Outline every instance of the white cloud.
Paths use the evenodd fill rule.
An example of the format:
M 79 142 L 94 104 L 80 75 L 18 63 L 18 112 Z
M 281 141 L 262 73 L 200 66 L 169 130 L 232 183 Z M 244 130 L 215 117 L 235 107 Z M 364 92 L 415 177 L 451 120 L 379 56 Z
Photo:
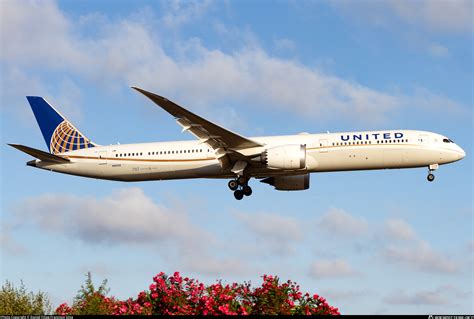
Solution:
M 381 237 L 379 237 L 381 245 L 380 250 L 380 255 L 388 261 L 392 263 L 398 263 L 419 271 L 427 271 L 437 273 L 445 273 L 449 274 L 456 273 L 460 270 L 460 266 L 458 262 L 449 256 L 435 250 L 431 246 L 428 242 L 419 237 L 419 236 L 408 222 L 402 219 L 395 218 L 385 220 L 383 227 L 383 232 L 380 233 Z
M 384 226 L 385 230 L 390 237 L 394 239 L 401 240 L 412 240 L 416 238 L 417 237 L 415 232 L 411 226 L 405 221 L 401 219 L 389 219 L 385 221 Z
M 349 237 L 356 236 L 360 236 L 364 235 L 368 233 L 369 227 L 368 222 L 363 218 L 356 217 L 350 214 L 344 210 L 336 208 L 332 208 L 321 217 L 318 221 L 318 227 L 322 230 L 330 234 L 337 236 L 345 236 Z
M 447 305 L 451 303 L 449 298 L 443 294 L 443 289 L 436 289 L 434 290 L 423 290 L 415 292 L 409 292 L 400 290 L 392 292 L 392 293 L 384 297 L 383 301 L 389 304 L 400 305 L 404 304 L 419 305 Z
M 245 227 L 249 232 L 253 234 L 258 242 L 266 246 L 270 247 L 271 251 L 280 254 L 286 254 L 294 252 L 293 244 L 303 238 L 301 226 L 299 222 L 293 218 L 272 213 L 259 212 L 251 213 L 245 213 L 237 212 L 233 214 Z
M 451 33 L 472 33 L 473 29 L 472 20 L 473 2 L 469 0 L 435 0 L 401 1 L 393 0 L 381 1 L 368 0 L 364 1 L 332 1 L 333 6 L 346 14 L 365 23 L 369 22 L 377 26 L 386 25 L 391 25 L 396 28 L 413 26 L 434 32 Z
M 251 231 L 256 234 L 265 238 L 269 238 L 277 240 L 298 240 L 302 238 L 302 235 L 299 222 L 293 218 L 272 213 L 259 212 L 255 213 L 238 213 L 240 212 L 234 214 L 238 220 L 239 220 Z
M 275 38 L 274 41 L 275 48 L 282 51 L 294 51 L 296 48 L 296 44 L 291 40 L 287 38 Z
M 340 259 L 335 260 L 320 260 L 313 263 L 310 268 L 309 272 L 309 276 L 316 278 L 341 277 L 353 276 L 357 274 L 351 267 L 347 261 Z
M 445 57 L 449 56 L 449 49 L 446 47 L 440 44 L 436 43 L 431 43 L 428 48 L 430 54 L 436 57 Z
M 459 265 L 448 257 L 436 251 L 426 242 L 422 240 L 416 240 L 418 241 L 411 242 L 407 245 L 403 246 L 387 245 L 382 250 L 382 254 L 388 261 L 401 263 L 418 270 L 442 273 L 456 273 L 459 269 Z
M 15 208 L 16 216 L 23 221 L 27 221 L 42 230 L 77 239 L 89 244 L 122 245 L 130 245 L 153 248 L 153 253 L 161 254 L 175 258 L 182 269 L 216 275 L 233 273 L 240 274 L 250 271 L 245 260 L 238 260 L 229 252 L 229 256 L 223 255 L 219 257 L 214 256 L 212 252 L 219 244 L 215 237 L 198 227 L 189 219 L 186 211 L 178 208 L 169 208 L 155 203 L 140 188 L 126 188 L 114 192 L 110 195 L 103 198 L 85 197 L 62 194 L 47 194 L 25 200 Z M 2 238 L 2 245 L 9 242 Z
M 209 254 L 201 255 L 196 254 L 192 256 L 183 256 L 183 267 L 197 273 L 209 275 L 233 274 L 237 275 L 254 274 L 256 269 L 250 268 L 248 264 L 242 258 L 234 257 L 230 257 L 218 258 Z
M 435 1 L 431 0 L 407 1 L 402 1 L 393 0 L 384 2 L 388 9 L 392 9 L 398 16 L 409 23 L 421 25 L 431 30 L 447 32 L 472 32 L 473 28 L 472 22 L 473 2 L 469 0 L 439 0 Z
M 346 302 L 362 298 L 368 296 L 371 292 L 367 290 L 347 289 L 349 290 L 339 290 L 331 288 L 327 289 L 325 289 L 321 290 L 321 294 L 331 301 Z
M 199 39 L 171 40 L 145 16 L 139 15 L 116 21 L 110 22 L 102 17 L 79 18 L 80 23 L 75 23 L 62 12 L 53 1 L 40 2 L 3 2 L 2 7 L 2 21 L 1 37 L 4 44 L 1 57 L 8 73 L 10 68 L 34 69 L 45 68 L 51 72 L 56 70 L 83 77 L 105 87 L 123 87 L 133 84 L 164 94 L 180 103 L 192 105 L 222 102 L 226 99 L 232 99 L 248 104 L 259 104 L 265 107 L 293 112 L 320 120 L 325 118 L 345 116 L 371 122 L 385 121 L 392 112 L 401 107 L 411 105 L 411 96 L 402 96 L 372 89 L 363 85 L 326 74 L 316 68 L 308 67 L 296 61 L 271 56 L 255 42 L 245 44 L 230 53 L 215 49 L 210 49 L 202 45 Z M 190 21 L 208 10 L 210 2 L 172 2 L 165 19 L 179 23 Z M 89 22 L 96 30 L 93 34 L 80 32 L 88 27 Z M 11 83 L 12 86 L 21 86 L 21 83 Z
M 11 234 L 8 228 L 4 225 L 2 225 L 2 232 L 0 235 L 0 245 L 2 254 L 6 253 L 10 255 L 15 256 L 23 255 L 27 253 L 27 249 L 11 236 Z M 4 257 L 6 257 L 5 254 Z
M 165 7 L 164 10 L 166 13 L 161 20 L 166 26 L 172 28 L 176 28 L 193 20 L 199 18 L 205 14 L 212 6 L 213 0 L 204 0 L 198 1 L 194 0 L 190 1 L 190 0 L 185 1 L 181 0 L 171 0 L 163 3 Z
M 147 244 L 158 241 L 168 241 L 181 242 L 190 245 L 198 239 L 205 239 L 210 240 L 209 236 L 191 223 L 185 212 L 173 210 L 156 204 L 138 188 L 129 188 L 119 190 L 102 199 L 60 194 L 46 194 L 38 197 L 26 199 L 17 209 L 18 213 L 45 230 L 63 233 L 80 239 L 85 242 L 94 243 L 119 244 Z

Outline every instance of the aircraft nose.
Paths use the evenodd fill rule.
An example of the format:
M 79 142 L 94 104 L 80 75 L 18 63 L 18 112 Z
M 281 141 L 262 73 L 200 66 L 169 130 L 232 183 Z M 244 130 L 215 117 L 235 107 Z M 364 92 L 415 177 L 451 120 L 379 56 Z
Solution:
M 456 145 L 458 150 L 459 155 L 458 156 L 459 160 L 464 158 L 466 154 L 465 153 L 465 152 L 460 146 Z

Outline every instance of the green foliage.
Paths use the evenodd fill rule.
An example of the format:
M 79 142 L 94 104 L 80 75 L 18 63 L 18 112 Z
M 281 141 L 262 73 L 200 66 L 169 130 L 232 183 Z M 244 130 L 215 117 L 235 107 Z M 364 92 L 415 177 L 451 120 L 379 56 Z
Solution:
M 109 314 L 110 310 L 108 304 L 104 302 L 104 297 L 109 293 L 109 289 L 106 286 L 108 281 L 105 279 L 100 286 L 96 289 L 92 281 L 91 274 L 89 271 L 86 276 L 87 277 L 84 285 L 82 285 L 75 298 L 73 304 L 74 314 L 79 315 L 102 315 Z
M 0 293 L 0 314 L 5 315 L 42 315 L 51 314 L 51 305 L 47 294 L 43 292 L 39 291 L 36 294 L 32 292 L 28 292 L 22 280 L 19 288 L 14 287 L 12 283 L 7 280 L 2 287 Z

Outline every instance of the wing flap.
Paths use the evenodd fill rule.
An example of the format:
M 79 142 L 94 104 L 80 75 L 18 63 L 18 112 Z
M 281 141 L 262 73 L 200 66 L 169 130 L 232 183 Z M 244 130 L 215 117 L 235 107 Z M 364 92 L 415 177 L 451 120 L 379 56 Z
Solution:
M 55 163 L 66 163 L 70 162 L 70 160 L 66 158 L 56 155 L 51 154 L 43 151 L 26 146 L 17 144 L 7 144 L 23 152 L 43 161 L 45 161 Z

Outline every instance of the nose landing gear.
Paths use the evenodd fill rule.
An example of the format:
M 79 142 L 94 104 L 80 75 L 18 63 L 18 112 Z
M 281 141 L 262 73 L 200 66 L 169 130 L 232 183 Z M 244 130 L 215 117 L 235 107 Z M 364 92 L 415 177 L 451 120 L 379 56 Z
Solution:
M 435 175 L 431 173 L 436 170 L 439 166 L 438 164 L 431 164 L 430 166 L 429 164 L 428 173 L 427 179 L 429 182 L 433 182 L 435 179 Z
M 237 179 L 231 180 L 228 182 L 228 186 L 230 190 L 234 191 L 234 195 L 235 199 L 239 200 L 243 199 L 244 196 L 250 196 L 252 193 L 252 189 L 248 184 L 249 178 L 243 176 L 239 176 Z

